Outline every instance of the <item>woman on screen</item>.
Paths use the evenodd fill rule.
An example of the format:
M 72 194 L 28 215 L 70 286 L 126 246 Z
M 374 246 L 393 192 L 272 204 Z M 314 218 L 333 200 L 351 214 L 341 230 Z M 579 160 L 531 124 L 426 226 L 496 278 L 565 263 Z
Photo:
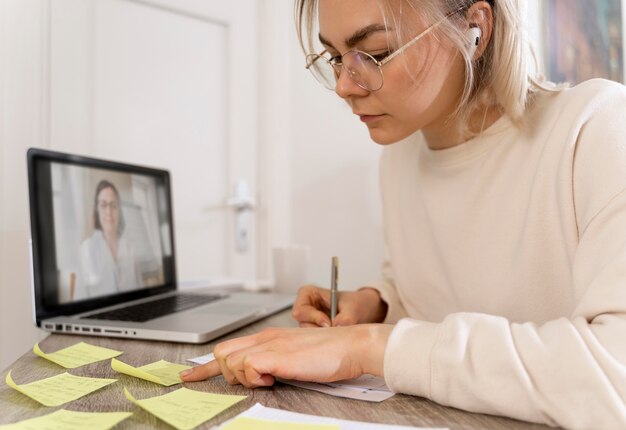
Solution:
M 136 266 L 134 253 L 130 242 L 124 234 L 125 227 L 124 218 L 122 213 L 119 193 L 114 184 L 106 180 L 101 180 L 98 184 L 95 192 L 93 212 L 94 232 L 81 244 L 80 257 L 81 261 L 83 286 L 86 291 L 80 293 L 89 297 L 96 297 L 113 293 L 135 289 L 141 286 L 139 273 Z

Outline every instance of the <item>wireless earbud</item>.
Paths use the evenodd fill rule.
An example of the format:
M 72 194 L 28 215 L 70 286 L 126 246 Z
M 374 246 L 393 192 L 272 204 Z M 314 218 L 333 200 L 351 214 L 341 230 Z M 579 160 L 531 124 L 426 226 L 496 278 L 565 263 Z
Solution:
M 482 33 L 481 29 L 478 27 L 470 27 L 465 34 L 468 44 L 468 48 L 469 56 L 473 58 L 475 52 L 479 43 Z

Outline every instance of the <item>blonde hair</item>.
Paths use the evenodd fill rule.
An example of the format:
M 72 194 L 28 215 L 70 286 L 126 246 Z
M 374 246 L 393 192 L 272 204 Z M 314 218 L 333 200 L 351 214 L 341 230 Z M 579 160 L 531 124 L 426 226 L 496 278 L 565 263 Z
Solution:
M 468 26 L 465 13 L 477 0 L 398 0 L 397 5 L 392 5 L 390 0 L 378 0 L 386 25 L 392 23 L 395 28 L 398 46 L 413 38 L 416 30 L 411 24 L 401 20 L 399 15 L 404 15 L 403 7 L 406 6 L 425 22 L 430 24 L 442 21 L 434 31 L 435 37 L 444 37 L 455 45 L 464 58 L 465 66 L 465 83 L 463 93 L 457 108 L 450 119 L 455 119 L 461 128 L 467 132 L 467 124 L 470 114 L 480 106 L 495 106 L 508 116 L 516 125 L 522 125 L 525 111 L 532 99 L 532 94 L 539 89 L 550 90 L 548 86 L 541 83 L 537 73 L 537 67 L 532 49 L 527 39 L 524 21 L 526 0 L 485 0 L 491 5 L 493 13 L 493 29 L 490 41 L 479 59 L 473 60 L 470 56 L 465 35 Z M 296 0 L 295 7 L 296 25 L 301 47 L 306 54 L 314 52 L 314 37 L 313 33 L 317 14 L 317 0 Z

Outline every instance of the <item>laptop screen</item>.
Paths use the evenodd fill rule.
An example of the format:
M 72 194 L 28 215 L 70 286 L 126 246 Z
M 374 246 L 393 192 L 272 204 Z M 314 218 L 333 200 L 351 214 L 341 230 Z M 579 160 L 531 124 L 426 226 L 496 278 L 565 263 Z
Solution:
M 169 173 L 162 170 L 36 149 L 28 151 L 28 158 L 33 256 L 33 274 L 37 320 L 63 314 L 73 314 L 161 292 L 175 288 L 175 272 Z

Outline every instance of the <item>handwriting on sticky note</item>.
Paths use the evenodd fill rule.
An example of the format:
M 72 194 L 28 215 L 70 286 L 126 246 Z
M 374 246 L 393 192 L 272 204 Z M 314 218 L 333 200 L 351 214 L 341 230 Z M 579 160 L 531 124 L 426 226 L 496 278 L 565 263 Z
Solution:
M 181 388 L 164 395 L 141 400 L 136 400 L 128 390 L 124 387 L 124 393 L 127 399 L 174 427 L 180 430 L 184 430 L 191 429 L 210 419 L 237 403 L 246 398 L 246 396 L 225 395 L 201 392 L 185 388 Z
M 115 379 L 109 379 L 82 377 L 72 375 L 67 372 L 59 375 L 30 383 L 21 385 L 16 384 L 11 376 L 11 370 L 6 376 L 6 383 L 14 389 L 44 405 L 49 407 L 58 406 L 84 396 L 102 388 L 118 380 Z
M 180 372 L 190 368 L 190 366 L 172 363 L 162 360 L 143 366 L 137 368 L 113 358 L 111 362 L 111 367 L 118 372 L 160 384 L 165 386 L 169 386 L 180 383 L 182 382 L 179 376 Z
M 46 353 L 41 350 L 37 343 L 33 348 L 33 352 L 37 355 L 48 360 L 67 368 L 75 368 L 121 355 L 122 352 L 81 342 L 52 353 Z
M 296 422 L 285 422 L 245 417 L 241 416 L 220 427 L 220 430 L 340 430 L 340 426 L 336 424 L 308 424 Z
M 82 430 L 87 428 L 91 430 L 108 430 L 132 415 L 132 413 L 126 412 L 86 412 L 70 411 L 62 409 L 49 414 L 0 427 L 7 430 L 39 430 L 43 429 L 50 430 Z

